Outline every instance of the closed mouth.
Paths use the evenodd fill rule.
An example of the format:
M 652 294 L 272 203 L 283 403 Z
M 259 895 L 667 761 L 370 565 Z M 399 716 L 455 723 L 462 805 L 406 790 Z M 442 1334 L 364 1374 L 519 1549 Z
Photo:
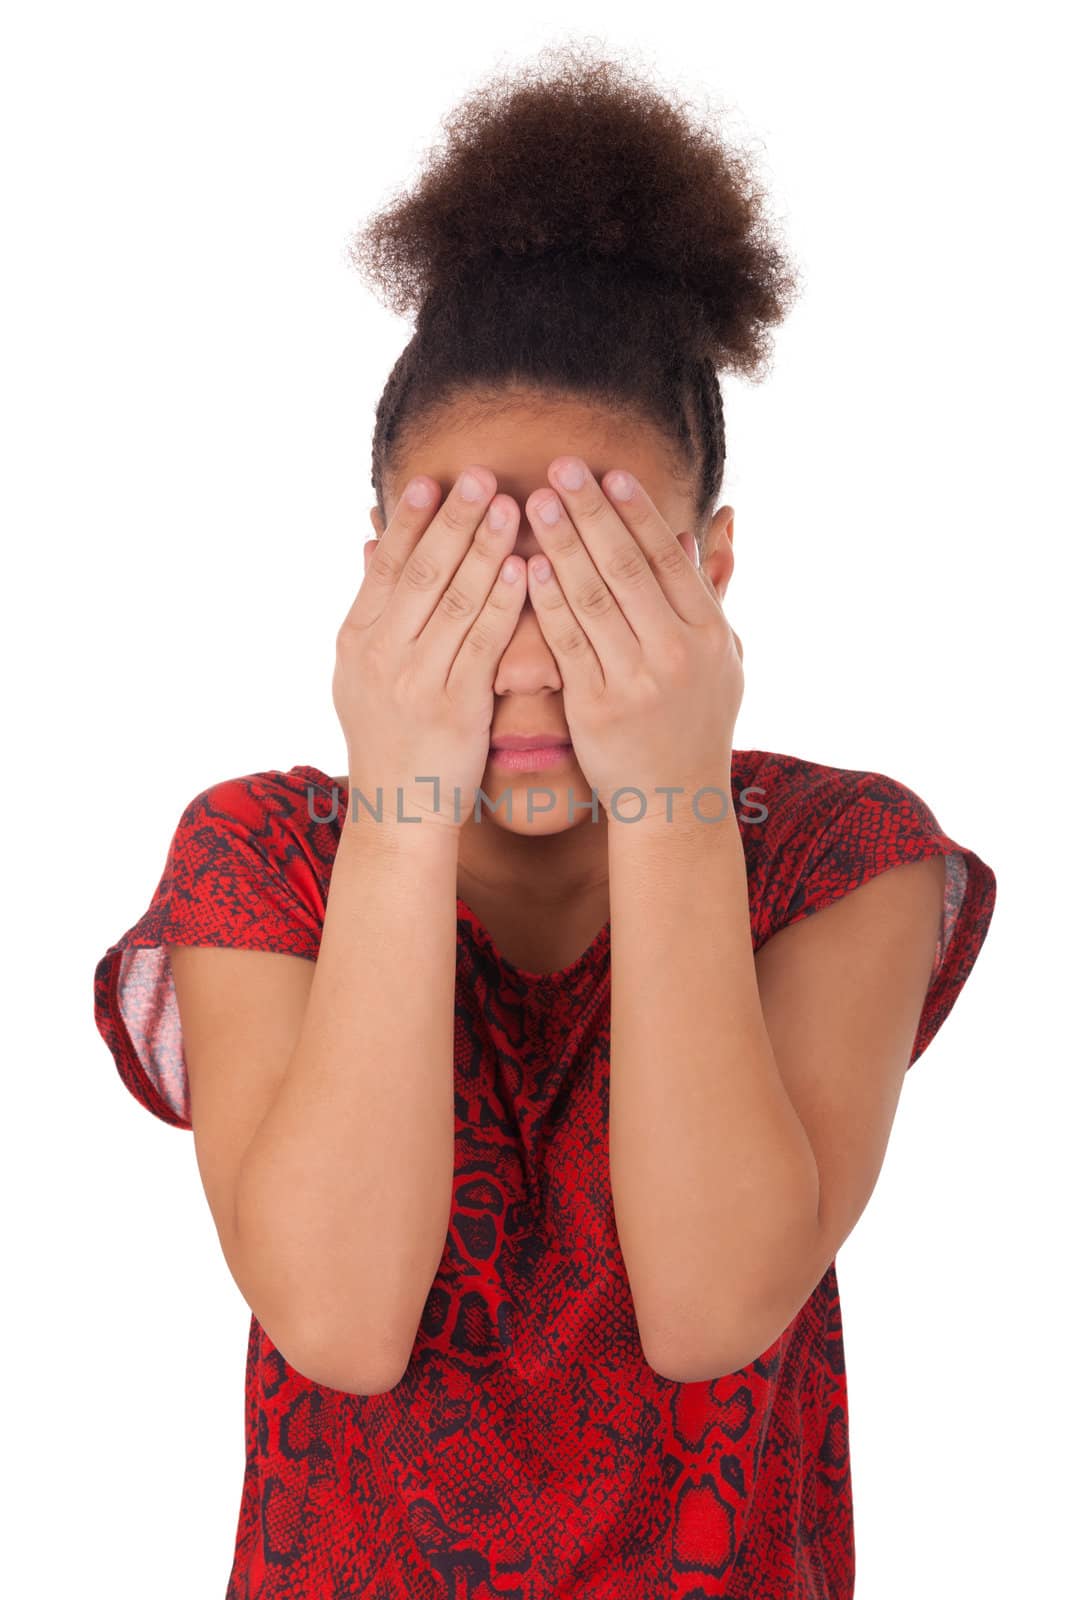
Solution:
M 537 734 L 533 735 L 507 735 L 491 740 L 490 749 L 513 750 L 519 751 L 569 746 L 571 742 L 568 737 L 552 734 Z

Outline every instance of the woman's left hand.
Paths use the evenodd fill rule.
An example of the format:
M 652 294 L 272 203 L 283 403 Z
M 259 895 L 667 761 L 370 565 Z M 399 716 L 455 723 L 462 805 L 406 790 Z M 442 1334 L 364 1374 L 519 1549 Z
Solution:
M 542 557 L 530 557 L 528 592 L 563 681 L 564 710 L 575 758 L 589 784 L 607 806 L 615 790 L 638 789 L 646 802 L 636 815 L 689 815 L 695 791 L 730 777 L 733 732 L 743 693 L 742 643 L 730 626 L 715 590 L 634 476 L 614 468 L 599 485 L 580 457 L 560 457 L 550 463 L 547 477 L 558 492 L 561 515 L 554 525 L 545 521 L 539 509 L 558 495 L 539 488 L 525 504 L 538 541 L 552 562 L 547 581 L 536 573 Z M 579 463 L 585 475 L 581 487 L 568 490 L 559 472 L 569 464 Z M 634 491 L 628 500 L 612 492 L 618 479 L 630 479 Z M 620 801 L 620 814 L 634 815 L 634 802 L 629 796 Z M 657 787 L 680 786 L 684 793 L 668 796 Z

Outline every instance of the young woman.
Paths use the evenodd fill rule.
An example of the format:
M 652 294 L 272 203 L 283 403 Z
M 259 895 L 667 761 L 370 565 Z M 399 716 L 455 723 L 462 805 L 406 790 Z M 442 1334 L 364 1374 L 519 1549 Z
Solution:
M 347 770 L 269 769 L 212 783 L 183 810 L 151 906 L 96 967 L 96 1019 L 126 1085 L 150 1112 L 194 1133 L 198 1162 L 229 1269 L 251 1309 L 246 1392 L 246 1468 L 228 1600 L 490 1600 L 850 1597 L 855 1573 L 846 1383 L 834 1257 L 871 1198 L 905 1076 L 949 1013 L 986 937 L 996 889 L 989 865 L 946 833 L 919 795 L 889 776 L 731 745 L 743 687 L 742 648 L 722 609 L 733 566 L 733 510 L 719 501 L 725 450 L 719 373 L 757 370 L 792 286 L 744 160 L 620 67 L 575 56 L 470 96 L 417 188 L 374 219 L 353 244 L 353 258 L 416 329 L 383 390 L 372 446 L 375 505 L 363 581 L 338 632 L 333 697 L 347 746 Z

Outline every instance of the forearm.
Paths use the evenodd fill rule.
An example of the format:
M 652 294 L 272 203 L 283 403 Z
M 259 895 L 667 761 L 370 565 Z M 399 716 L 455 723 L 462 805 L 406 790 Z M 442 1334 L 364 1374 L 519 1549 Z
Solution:
M 612 955 L 610 1162 L 615 1217 L 645 1351 L 653 1365 L 702 1373 L 733 1370 L 732 1354 L 752 1328 L 767 1325 L 766 1285 L 790 1281 L 813 1251 L 818 1211 L 818 1170 L 809 1140 L 778 1073 L 762 1014 L 752 949 L 744 850 L 733 809 L 719 822 L 699 823 L 691 819 L 610 826 L 609 837 Z M 729 780 L 714 780 L 729 797 Z
M 353 1374 L 403 1368 L 448 1235 L 454 1161 L 453 1070 L 457 835 L 433 823 L 377 824 L 364 814 L 358 822 L 345 821 L 334 862 L 316 969 L 298 1042 L 279 1090 L 249 1146 L 239 1175 L 236 1207 L 239 1248 L 251 1272 L 270 1275 L 273 1302 L 292 1305 L 292 1324 L 303 1329 L 302 1349 L 315 1351 L 343 1389 Z

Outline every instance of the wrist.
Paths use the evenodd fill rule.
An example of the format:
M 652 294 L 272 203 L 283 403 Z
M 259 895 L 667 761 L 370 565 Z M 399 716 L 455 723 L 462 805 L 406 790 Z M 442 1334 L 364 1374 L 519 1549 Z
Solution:
M 435 777 L 413 778 L 409 776 L 399 782 L 394 775 L 376 783 L 354 776 L 350 760 L 348 772 L 348 807 L 346 822 L 361 829 L 397 829 L 409 835 L 417 828 L 421 831 L 430 826 L 459 834 L 463 828 L 464 812 L 460 803 L 462 798 L 456 789 L 447 787 Z
M 458 855 L 459 843 L 462 827 L 445 815 L 418 811 L 402 811 L 398 814 L 383 807 L 372 809 L 363 804 L 353 804 L 351 793 L 342 831 L 343 837 L 353 840 L 360 851 L 388 856 L 414 853 Z
M 731 767 L 727 765 L 704 770 L 697 778 L 651 789 L 633 787 L 619 791 L 610 808 L 605 808 L 606 815 L 610 816 L 610 833 L 664 830 L 691 833 L 721 828 L 734 817 Z
M 651 813 L 630 821 L 613 818 L 608 831 L 609 854 L 618 859 L 629 855 L 672 860 L 681 854 L 700 857 L 728 851 L 741 840 L 738 820 L 729 790 L 718 787 L 699 796 L 695 807 L 689 803 L 689 796 L 674 797 L 673 814 Z

